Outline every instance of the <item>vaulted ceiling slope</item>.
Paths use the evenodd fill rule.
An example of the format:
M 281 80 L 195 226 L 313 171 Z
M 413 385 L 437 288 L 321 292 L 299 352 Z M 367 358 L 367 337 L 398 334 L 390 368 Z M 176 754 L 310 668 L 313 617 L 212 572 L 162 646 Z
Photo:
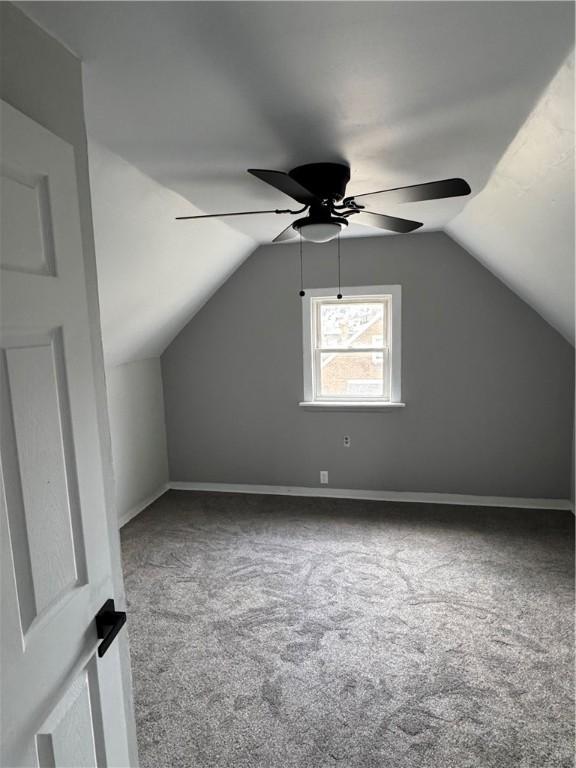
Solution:
M 210 219 L 200 233 L 178 225 L 173 217 L 191 205 L 173 191 L 166 189 L 118 156 L 90 140 L 89 145 L 90 177 L 104 354 L 107 365 L 115 365 L 135 360 L 158 356 L 182 328 L 255 247 L 253 239 L 231 229 L 223 222 Z
M 477 196 L 492 176 L 493 171 L 574 45 L 574 8 L 571 2 L 399 2 L 322 2 L 146 2 L 23 2 L 21 8 L 84 60 L 87 127 L 95 140 L 186 200 L 178 213 L 194 212 L 194 206 L 206 212 L 286 207 L 288 199 L 244 172 L 249 167 L 288 169 L 304 162 L 342 160 L 351 163 L 352 179 L 347 191 L 357 193 L 453 176 L 466 177 Z M 443 229 L 471 202 L 466 198 L 391 207 L 373 210 L 425 221 L 425 229 Z M 291 220 L 274 215 L 227 219 L 228 231 L 268 243 Z M 469 244 L 469 249 L 527 299 L 525 286 L 513 284 L 518 264 L 507 246 L 498 250 L 500 272 Z M 189 233 L 177 237 L 209 238 L 208 222 L 186 222 Z M 454 228 L 454 235 L 467 245 L 477 224 Z M 351 225 L 349 235 L 367 234 L 370 230 Z M 156 301 L 170 302 L 169 292 L 163 292 Z M 545 317 L 543 302 L 530 298 Z M 116 328 L 120 318 L 111 315 L 110 329 Z M 518 228 L 525 228 L 518 204 Z M 563 281 L 571 280 L 563 260 Z
M 574 180 L 575 176 L 574 95 L 574 56 L 572 52 L 501 159 L 483 191 L 468 203 L 463 212 L 447 225 L 447 232 L 536 310 L 574 345 L 575 335 L 575 301 Z

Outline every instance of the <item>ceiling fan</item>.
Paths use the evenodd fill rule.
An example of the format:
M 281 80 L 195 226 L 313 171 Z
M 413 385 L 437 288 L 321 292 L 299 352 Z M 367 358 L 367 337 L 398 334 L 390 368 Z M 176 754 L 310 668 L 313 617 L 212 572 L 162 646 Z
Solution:
M 280 242 L 292 239 L 298 236 L 313 242 L 326 242 L 335 238 L 352 218 L 355 223 L 399 233 L 408 233 L 422 226 L 421 222 L 386 215 L 369 211 L 356 199 L 379 194 L 383 202 L 393 204 L 422 201 L 468 195 L 472 191 L 467 182 L 460 178 L 454 178 L 345 197 L 346 186 L 350 178 L 350 169 L 347 165 L 335 163 L 315 163 L 299 166 L 288 172 L 270 170 L 248 169 L 249 173 L 284 193 L 302 205 L 299 210 L 279 209 L 176 217 L 180 220 L 263 214 L 307 214 L 292 223 L 274 238 L 272 242 Z

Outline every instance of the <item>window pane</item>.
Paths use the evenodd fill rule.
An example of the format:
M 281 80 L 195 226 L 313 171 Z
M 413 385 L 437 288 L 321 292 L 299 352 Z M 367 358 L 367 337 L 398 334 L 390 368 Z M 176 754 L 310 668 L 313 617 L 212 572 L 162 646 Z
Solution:
M 318 340 L 320 348 L 367 348 L 383 346 L 385 337 L 385 302 L 367 302 L 338 303 L 326 302 L 320 303 L 318 317 Z
M 386 351 L 377 353 L 370 352 L 354 353 L 320 353 L 319 357 L 318 386 L 318 396 L 348 399 L 378 398 L 387 399 L 389 395 L 387 383 L 388 353 Z

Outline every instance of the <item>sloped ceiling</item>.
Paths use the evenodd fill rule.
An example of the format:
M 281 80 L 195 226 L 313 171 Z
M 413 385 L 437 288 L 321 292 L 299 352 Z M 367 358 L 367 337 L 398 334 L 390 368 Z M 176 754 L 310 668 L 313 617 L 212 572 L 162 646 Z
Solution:
M 461 214 L 448 223 L 447 232 L 533 307 L 574 345 L 575 334 L 574 299 L 575 278 L 574 207 L 575 142 L 574 129 L 574 56 L 572 52 L 499 162 L 483 191 L 467 205 Z
M 19 6 L 84 60 L 87 128 L 96 141 L 181 197 L 173 198 L 166 217 L 194 211 L 194 206 L 206 212 L 286 207 L 287 199 L 244 172 L 249 167 L 288 169 L 304 162 L 345 159 L 352 167 L 350 194 L 453 176 L 465 176 L 477 196 L 573 46 L 574 8 L 569 2 L 250 2 L 117 2 L 23 2 Z M 471 201 L 465 198 L 378 209 L 375 201 L 372 209 L 423 220 L 427 229 L 445 228 Z M 230 232 L 247 235 L 256 243 L 267 242 L 291 220 L 269 215 L 226 220 Z M 189 230 L 191 239 L 206 238 L 208 222 L 172 224 Z M 350 236 L 372 234 L 372 230 L 350 226 Z M 131 273 L 134 281 L 146 279 L 143 270 Z M 215 265 L 212 276 L 217 284 L 223 274 Z M 155 300 L 168 303 L 171 297 L 165 291 Z M 497 259 L 508 260 L 508 249 L 503 247 Z M 243 257 L 241 247 L 235 255 L 236 265 Z M 462 228 L 457 236 L 466 242 Z
M 135 360 L 158 356 L 181 329 L 255 247 L 253 239 L 229 228 L 225 222 L 210 219 L 199 233 L 176 225 L 174 215 L 185 203 L 179 195 L 165 188 L 119 157 L 91 141 L 89 145 L 90 177 L 104 354 L 107 365 L 115 365 Z

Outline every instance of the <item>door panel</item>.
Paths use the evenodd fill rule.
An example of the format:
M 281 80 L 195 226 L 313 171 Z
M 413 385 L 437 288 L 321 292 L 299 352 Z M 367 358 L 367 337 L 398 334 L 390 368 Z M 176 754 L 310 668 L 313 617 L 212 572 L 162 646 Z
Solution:
M 4 348 L 2 363 L 5 367 L 3 412 L 11 419 L 10 438 L 4 448 L 5 453 L 12 452 L 6 477 L 8 486 L 14 489 L 18 502 L 11 506 L 11 527 L 24 523 L 20 538 L 11 537 L 13 543 L 20 542 L 13 552 L 23 632 L 47 608 L 85 580 L 85 559 L 81 541 L 77 484 L 73 462 L 73 448 L 69 424 L 69 407 L 62 364 L 61 337 L 59 331 L 52 334 L 25 336 Z
M 0 214 L 0 263 L 4 269 L 40 274 L 55 275 L 54 246 L 48 180 L 47 176 L 24 173 L 3 163 L 0 169 L 0 195 L 2 202 Z
M 2 682 L 2 764 L 16 768 L 27 766 L 126 766 L 130 764 L 122 678 L 117 644 L 100 660 L 95 654 L 98 643 L 94 617 L 107 598 L 114 597 L 109 533 L 107 523 L 92 351 L 73 148 L 23 115 L 2 102 L 2 185 L 5 196 L 2 207 L 2 260 L 0 264 L 0 405 L 2 409 L 0 444 L 2 520 L 1 626 Z
M 88 672 L 83 671 L 66 692 L 41 728 L 36 737 L 36 742 L 40 766 L 48 768 L 64 767 L 73 768 L 80 766 L 92 767 L 97 765 L 94 733 L 90 697 Z

